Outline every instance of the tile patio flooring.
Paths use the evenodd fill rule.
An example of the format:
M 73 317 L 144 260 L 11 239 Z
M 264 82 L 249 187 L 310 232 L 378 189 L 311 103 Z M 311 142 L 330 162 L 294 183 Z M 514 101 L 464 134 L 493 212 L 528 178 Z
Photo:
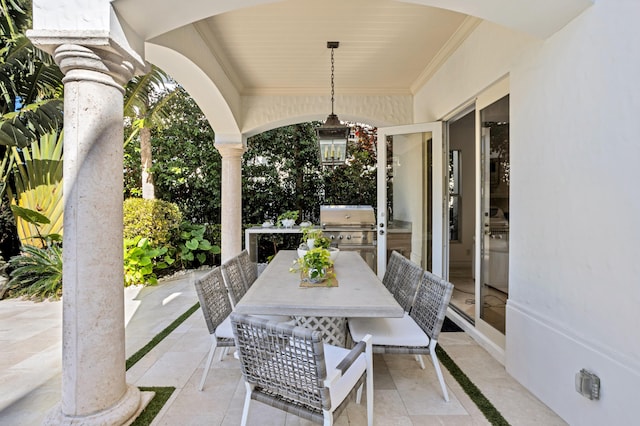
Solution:
M 199 309 L 127 372 L 127 381 L 138 386 L 175 386 L 176 390 L 154 421 L 153 425 L 239 425 L 244 396 L 244 388 L 237 360 L 228 354 L 221 363 L 214 361 L 203 392 L 197 390 L 210 341 L 202 314 Z M 40 425 L 47 411 L 60 401 L 61 385 L 61 302 L 35 303 L 17 300 L 1 300 L 0 305 L 0 425 Z M 424 371 L 410 355 L 376 355 L 374 359 L 375 383 L 375 425 L 483 425 L 489 423 L 443 366 L 451 401 L 447 404 L 442 398 L 433 368 L 427 359 Z M 503 367 L 465 333 L 442 333 L 440 343 L 444 349 L 512 425 L 565 425 L 562 420 L 508 375 Z M 194 304 L 197 300 L 193 283 L 198 272 L 164 282 L 155 287 L 125 289 L 127 357 L 133 354 Z M 250 425 L 306 425 L 310 423 L 254 401 L 249 416 Z M 352 401 L 337 421 L 337 425 L 366 425 L 365 406 Z

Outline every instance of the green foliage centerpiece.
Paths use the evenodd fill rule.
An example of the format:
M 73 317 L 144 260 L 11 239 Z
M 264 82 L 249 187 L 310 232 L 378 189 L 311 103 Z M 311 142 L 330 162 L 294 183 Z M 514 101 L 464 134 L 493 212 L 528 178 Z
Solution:
M 302 279 L 314 283 L 319 283 L 334 276 L 331 270 L 333 263 L 328 249 L 318 247 L 307 251 L 304 255 L 298 258 L 290 269 L 290 272 L 300 272 Z

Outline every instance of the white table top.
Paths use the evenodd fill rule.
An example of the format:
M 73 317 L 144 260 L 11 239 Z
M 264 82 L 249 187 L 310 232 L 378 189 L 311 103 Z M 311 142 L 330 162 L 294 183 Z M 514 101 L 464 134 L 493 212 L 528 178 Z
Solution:
M 338 287 L 300 288 L 300 277 L 298 273 L 288 272 L 297 256 L 296 250 L 283 250 L 278 253 L 235 307 L 236 312 L 247 314 L 289 315 L 340 317 L 402 317 L 404 313 L 402 308 L 357 252 L 341 251 L 335 262 L 334 269 L 338 283 Z

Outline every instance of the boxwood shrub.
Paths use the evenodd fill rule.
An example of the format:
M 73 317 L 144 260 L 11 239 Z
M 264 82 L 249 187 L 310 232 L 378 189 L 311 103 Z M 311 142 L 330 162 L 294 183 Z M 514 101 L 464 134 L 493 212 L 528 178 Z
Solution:
M 124 209 L 123 213 L 124 225 L 124 239 L 132 239 L 138 236 L 143 236 L 149 239 L 150 244 L 156 247 L 169 246 L 179 235 L 182 218 L 182 214 L 177 205 L 166 201 L 154 199 L 130 198 L 124 201 Z

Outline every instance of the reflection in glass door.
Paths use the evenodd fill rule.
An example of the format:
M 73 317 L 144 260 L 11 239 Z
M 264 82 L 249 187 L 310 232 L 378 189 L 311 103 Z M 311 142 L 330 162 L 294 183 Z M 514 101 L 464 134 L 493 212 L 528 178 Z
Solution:
M 464 111 L 447 122 L 447 139 L 449 151 L 448 180 L 449 216 L 448 280 L 454 285 L 454 289 L 450 304 L 453 309 L 470 323 L 475 323 L 476 311 L 476 295 L 474 273 L 474 267 L 476 223 L 476 142 L 475 107 Z
M 482 229 L 481 238 L 481 267 L 479 288 L 480 294 L 480 318 L 503 335 L 505 332 L 505 312 L 509 289 L 508 275 L 509 259 L 509 179 L 510 174 L 509 149 L 509 96 L 507 95 L 480 110 L 481 142 L 481 222 Z
M 442 123 L 436 122 L 383 128 L 378 128 L 378 141 L 391 141 L 388 145 L 378 143 L 378 201 L 377 205 L 378 235 L 377 239 L 378 251 L 378 275 L 382 277 L 386 268 L 386 261 L 391 251 L 396 250 L 416 263 L 440 276 L 443 272 L 443 242 L 445 226 L 443 219 L 443 193 L 441 179 L 435 180 L 434 176 L 443 176 Z

